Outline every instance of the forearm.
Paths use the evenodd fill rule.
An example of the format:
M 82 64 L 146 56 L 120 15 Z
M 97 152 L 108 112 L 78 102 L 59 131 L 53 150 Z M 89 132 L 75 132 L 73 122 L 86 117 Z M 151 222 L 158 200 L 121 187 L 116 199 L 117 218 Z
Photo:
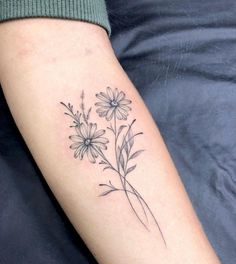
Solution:
M 115 58 L 105 31 L 99 27 L 87 23 L 41 20 L 29 20 L 2 24 L 0 28 L 0 76 L 5 95 L 17 124 L 30 150 L 50 187 L 73 224 L 100 263 L 106 264 L 137 263 L 219 263 L 202 230 L 159 132 L 139 95 Z M 123 106 L 110 110 L 107 106 L 110 91 L 108 86 L 123 99 Z M 91 142 L 86 140 L 86 130 L 93 129 L 88 138 Z M 111 108 L 117 107 L 117 102 L 108 102 Z M 131 155 L 138 150 L 144 150 L 136 157 Z M 73 106 L 73 111 L 68 107 L 68 102 Z M 107 98 L 99 93 L 108 93 Z M 83 115 L 74 115 L 77 110 Z M 87 114 L 90 107 L 92 108 L 88 118 Z M 84 98 L 80 97 L 84 90 Z

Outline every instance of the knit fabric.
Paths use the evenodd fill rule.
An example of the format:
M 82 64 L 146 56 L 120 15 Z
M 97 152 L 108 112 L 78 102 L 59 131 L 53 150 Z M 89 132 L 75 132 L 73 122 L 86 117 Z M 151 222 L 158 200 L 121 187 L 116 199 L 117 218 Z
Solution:
M 99 25 L 106 29 L 106 31 L 110 37 L 111 31 L 106 8 L 105 0 L 0 0 L 0 21 L 4 21 L 9 20 L 23 18 L 43 17 L 54 18 L 58 18 L 78 20 L 85 21 Z

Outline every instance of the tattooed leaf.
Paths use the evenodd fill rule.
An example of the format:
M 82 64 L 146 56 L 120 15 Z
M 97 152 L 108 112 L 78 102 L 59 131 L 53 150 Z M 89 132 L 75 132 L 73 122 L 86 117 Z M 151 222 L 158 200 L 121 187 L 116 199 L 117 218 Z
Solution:
M 101 196 L 105 196 L 114 191 L 116 190 L 111 189 L 113 190 L 110 190 L 106 191 L 99 195 Z
M 103 167 L 103 171 L 107 169 L 112 169 L 110 168 L 112 167 L 108 166 L 104 168 Z
M 90 107 L 87 113 L 86 119 L 89 120 L 91 111 L 92 109 L 92 107 Z
M 135 165 L 129 168 L 128 169 L 126 173 L 127 174 L 131 172 L 135 169 L 137 165 Z
M 129 142 L 128 141 L 124 141 L 124 148 L 126 152 L 127 156 L 129 152 Z
M 118 154 L 122 153 L 121 152 L 121 148 L 122 147 L 118 146 Z
M 110 180 L 109 179 L 109 183 L 111 187 L 115 189 L 114 185 L 112 184 Z
M 130 150 L 134 144 L 134 138 L 133 133 L 131 127 L 128 134 L 128 141 L 130 146 Z
M 80 97 L 83 101 L 85 95 L 84 93 L 84 90 L 82 90 Z
M 85 113 L 83 113 L 83 119 L 86 124 L 88 124 L 88 121 L 86 117 Z
M 69 102 L 66 106 L 66 104 L 62 102 L 60 102 L 67 110 L 69 112 L 64 112 L 65 115 L 69 116 L 73 119 L 73 123 L 79 125 L 80 123 L 80 118 L 78 110 L 76 113 L 74 113 L 73 108 L 73 107 Z M 75 126 L 71 126 L 69 127 L 73 127 Z
M 100 184 L 98 185 L 102 187 L 105 186 L 115 190 L 116 189 L 113 184 L 112 184 L 110 180 L 109 181 L 109 185 L 107 184 Z
M 112 129 L 109 127 L 106 128 L 110 130 L 114 133 L 113 129 Z
M 112 126 L 112 125 L 111 123 L 109 127 L 106 128 L 110 130 L 115 134 L 115 132 Z
M 109 186 L 106 184 L 99 184 L 99 186 L 103 187 L 104 186 Z
M 121 152 L 120 154 L 119 161 L 123 169 L 124 169 L 124 165 L 125 165 L 123 153 Z
M 129 157 L 129 159 L 133 159 L 139 156 L 144 150 L 140 150 L 135 152 Z
M 126 126 L 127 125 L 121 125 L 119 128 L 117 138 L 119 136 L 122 131 Z
M 84 108 L 84 104 L 82 102 L 80 105 L 80 108 L 83 112 Z
M 102 160 L 102 161 L 99 162 L 99 164 L 108 164 L 106 162 Z

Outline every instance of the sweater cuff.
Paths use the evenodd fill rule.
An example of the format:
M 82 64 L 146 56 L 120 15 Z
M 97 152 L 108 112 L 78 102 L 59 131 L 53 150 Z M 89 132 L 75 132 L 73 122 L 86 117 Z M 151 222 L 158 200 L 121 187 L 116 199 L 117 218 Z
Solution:
M 27 18 L 40 17 L 57 18 L 77 20 L 85 21 L 99 25 L 106 29 L 109 36 L 111 35 L 111 28 L 109 23 L 108 16 L 106 8 L 105 0 L 0 0 L 0 21 L 13 20 L 11 19 Z

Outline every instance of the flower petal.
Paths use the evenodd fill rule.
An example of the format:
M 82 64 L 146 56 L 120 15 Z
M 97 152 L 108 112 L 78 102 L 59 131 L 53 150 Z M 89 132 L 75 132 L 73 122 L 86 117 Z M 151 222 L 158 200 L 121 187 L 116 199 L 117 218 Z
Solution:
M 124 105 L 120 105 L 119 108 L 123 113 L 123 111 L 126 112 L 131 111 L 131 108 L 128 106 Z
M 74 154 L 74 158 L 77 158 L 79 155 L 82 149 L 87 148 L 83 145 L 81 145 L 75 150 Z
M 106 150 L 107 148 L 107 147 L 104 143 L 98 142 L 97 142 L 93 144 L 92 142 L 92 146 L 96 149 L 102 149 Z
M 79 157 L 81 161 L 82 160 L 84 156 L 84 154 L 88 151 L 88 147 L 87 146 L 83 146 L 83 149 L 82 147 L 79 153 Z
M 92 144 L 102 143 L 105 144 L 109 142 L 109 140 L 107 138 L 103 137 L 99 137 L 95 139 L 92 139 Z
M 111 107 L 107 112 L 106 116 L 106 120 L 109 121 L 113 118 L 115 108 L 113 107 Z
M 96 149 L 91 145 L 90 149 L 93 156 L 96 158 L 98 157 L 98 153 Z
M 113 101 L 114 99 L 114 94 L 111 88 L 109 87 L 107 87 L 106 92 L 107 90 L 107 94 L 110 100 Z
M 100 117 L 105 117 L 107 115 L 107 111 L 103 111 L 105 112 L 100 112 L 98 113 Z
M 92 153 L 91 148 L 92 147 L 89 147 L 87 152 L 87 156 L 89 160 L 91 163 L 95 163 L 96 161 L 94 156 L 92 155 L 95 153 Z
M 117 108 L 115 114 L 118 120 L 122 120 L 123 119 L 123 115 L 122 114 L 119 110 L 119 108 Z
M 88 138 L 88 129 L 83 122 L 79 127 L 78 127 L 84 139 L 85 137 L 85 139 Z
M 104 135 L 105 131 L 106 130 L 99 130 L 95 132 L 92 138 L 92 140 L 97 138 L 103 135 Z
M 123 120 L 127 120 L 128 112 L 126 111 L 121 107 L 120 107 L 118 108 L 117 109 L 117 113 L 119 110 L 119 113 L 123 116 Z
M 132 101 L 127 99 L 122 99 L 124 100 L 119 101 L 119 105 L 126 105 L 131 104 Z
M 102 101 L 109 103 L 110 101 L 108 97 L 105 93 L 101 92 L 98 94 L 96 94 L 96 97 Z
M 104 108 L 108 107 L 109 109 L 110 106 L 110 102 L 98 102 L 94 104 L 97 106 L 106 107 Z
M 119 93 L 117 88 L 115 88 L 113 92 L 114 96 L 114 100 L 117 101 L 117 96 L 118 98 Z
M 89 138 L 93 138 L 93 136 L 97 129 L 97 124 L 93 123 L 95 124 L 90 123 L 90 129 L 89 134 Z
M 123 98 L 124 100 L 125 95 L 124 92 L 119 92 L 119 93 L 116 100 L 118 101 L 116 102 L 120 102 Z
M 96 112 L 98 113 L 106 111 L 107 112 L 108 111 L 110 107 L 109 108 L 99 107 L 101 108 L 97 108 Z
M 76 150 L 74 153 L 74 158 L 77 158 L 79 154 L 79 151 L 81 150 L 77 149 Z
M 76 131 L 78 136 L 81 136 L 79 137 L 84 138 L 81 132 L 80 127 L 78 124 L 75 128 Z
M 70 139 L 74 142 L 83 142 L 83 138 L 81 136 L 77 135 L 73 135 L 68 138 Z
M 74 143 L 71 145 L 70 146 L 71 149 L 76 149 L 80 147 L 82 145 L 84 145 L 83 142 L 78 142 Z

